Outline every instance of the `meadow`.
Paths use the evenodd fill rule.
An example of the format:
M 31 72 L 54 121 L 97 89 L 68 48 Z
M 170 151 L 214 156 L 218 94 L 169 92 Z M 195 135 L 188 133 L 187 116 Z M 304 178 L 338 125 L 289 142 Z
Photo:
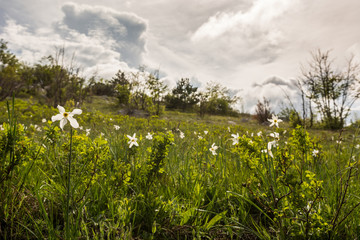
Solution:
M 117 114 L 115 106 L 101 102 L 95 102 L 81 107 L 82 113 L 74 116 L 80 127 L 74 129 L 69 122 L 61 130 L 59 122 L 50 120 L 59 113 L 58 109 L 42 105 L 30 100 L 17 99 L 0 102 L 0 217 L 0 239 L 340 239 L 358 239 L 360 234 L 359 199 L 359 138 L 355 126 L 342 132 L 316 130 L 308 131 L 300 127 L 292 128 L 280 121 L 277 126 L 259 125 L 248 116 L 238 117 L 206 116 L 203 120 L 191 113 L 166 112 L 162 117 L 151 117 L 143 118 Z M 71 100 L 63 107 L 70 112 L 77 108 Z

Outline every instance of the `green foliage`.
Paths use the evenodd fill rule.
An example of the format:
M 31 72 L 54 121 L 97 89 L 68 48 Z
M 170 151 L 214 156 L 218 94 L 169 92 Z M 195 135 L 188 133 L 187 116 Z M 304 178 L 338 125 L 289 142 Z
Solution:
M 314 103 L 320 115 L 323 126 L 328 129 L 341 129 L 344 125 L 346 119 L 350 112 L 351 107 L 358 98 L 359 94 L 355 86 L 359 79 L 359 73 L 360 65 L 354 62 L 352 57 L 348 62 L 346 67 L 342 72 L 333 67 L 333 60 L 330 59 L 329 51 L 325 52 L 319 51 L 312 53 L 312 59 L 307 68 L 308 69 L 302 69 L 302 76 L 298 83 L 299 87 L 303 96 L 303 112 L 306 113 L 305 104 L 305 98 L 309 101 L 310 121 L 312 123 L 314 119 L 312 107 Z
M 321 141 L 299 127 L 288 132 L 283 128 L 271 129 L 264 126 L 261 132 L 252 132 L 238 125 L 217 122 L 213 124 L 203 122 L 160 119 L 157 115 L 146 119 L 120 115 L 111 115 L 96 111 L 91 112 L 82 107 L 83 114 L 76 116 L 81 128 L 73 129 L 71 148 L 70 143 L 69 124 L 61 131 L 57 122 L 43 121 L 58 113 L 56 109 L 40 105 L 30 101 L 17 100 L 10 109 L 1 102 L 0 119 L 5 119 L 0 132 L 1 168 L 2 176 L 7 176 L 1 184 L 0 217 L 1 226 L 0 239 L 49 239 L 66 238 L 65 229 L 69 221 L 69 238 L 104 239 L 187 239 L 320 239 L 358 238 L 359 214 L 358 138 L 344 134 L 341 143 Z M 129 145 L 129 137 L 135 134 L 138 145 Z M 70 109 L 76 104 L 69 100 L 65 109 Z M 68 160 L 71 149 L 72 153 L 71 166 Z M 71 201 L 67 209 L 67 195 Z M 16 112 L 19 123 L 14 122 Z M 216 145 L 215 153 L 209 149 Z M 12 165 L 10 174 L 6 174 Z M 70 188 L 66 188 L 70 179 Z M 69 165 L 71 170 L 68 178 Z
M 12 94 L 19 91 L 23 84 L 22 83 L 20 77 L 18 73 L 20 70 L 21 66 L 18 60 L 15 55 L 10 52 L 7 48 L 7 43 L 1 39 L 0 42 L 0 101 L 1 101 L 8 97 L 12 96 Z
M 129 105 L 130 95 L 131 94 L 130 92 L 129 85 L 127 84 L 123 85 L 118 84 L 115 88 L 116 92 L 116 96 L 120 105 L 128 106 Z
M 183 111 L 187 110 L 191 110 L 194 106 L 194 105 L 198 103 L 199 100 L 197 95 L 197 87 L 193 87 L 190 83 L 190 80 L 187 78 L 182 78 L 181 80 L 177 81 L 177 85 L 172 90 L 172 94 L 168 94 L 165 98 L 166 102 L 166 107 L 170 109 L 182 109 Z
M 203 117 L 207 114 L 230 115 L 236 115 L 236 111 L 232 109 L 231 105 L 237 102 L 239 98 L 235 96 L 231 97 L 227 88 L 222 86 L 218 83 L 212 82 L 208 82 L 205 91 L 199 93 L 198 95 L 199 103 L 199 107 L 198 111 L 201 117 Z
M 153 103 L 154 109 L 155 111 L 150 110 L 149 113 L 152 115 L 158 115 L 158 116 L 162 113 L 164 108 L 161 106 L 163 95 L 167 89 L 167 85 L 164 84 L 161 79 L 160 80 L 158 74 L 160 73 L 156 72 L 153 74 L 149 74 L 149 75 L 146 80 L 146 85 L 149 91 L 150 91 L 150 95 Z

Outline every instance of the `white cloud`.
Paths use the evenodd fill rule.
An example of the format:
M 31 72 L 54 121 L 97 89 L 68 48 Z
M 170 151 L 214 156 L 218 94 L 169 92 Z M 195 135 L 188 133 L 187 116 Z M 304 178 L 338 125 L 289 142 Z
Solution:
M 19 24 L 13 20 L 7 20 L 0 33 L 0 37 L 8 42 L 8 47 L 16 54 L 19 59 L 28 63 L 34 63 L 39 61 L 42 57 L 55 54 L 56 49 L 64 47 L 66 51 L 68 60 L 71 61 L 72 55 L 75 54 L 75 61 L 83 68 L 83 72 L 86 76 L 90 76 L 95 73 L 100 77 L 111 78 L 120 69 L 127 71 L 132 70 L 132 67 L 137 67 L 143 62 L 143 55 L 146 51 L 146 35 L 147 24 L 145 20 L 133 14 L 114 11 L 114 10 L 102 7 L 95 6 L 79 5 L 72 3 L 67 3 L 62 8 L 64 15 L 63 19 L 54 22 L 51 27 L 44 28 L 30 29 L 28 26 Z
M 50 5 L 47 0 L 11 0 L 0 3 L 0 37 L 9 42 L 9 47 L 19 58 L 28 62 L 37 62 L 41 57 L 56 53 L 53 47 L 65 47 L 70 56 L 75 51 L 76 59 L 83 68 L 86 75 L 96 71 L 99 77 L 111 78 L 119 68 L 124 70 L 137 67 L 139 63 L 145 63 L 150 69 L 159 69 L 162 74 L 166 74 L 167 81 L 173 83 L 183 77 L 196 78 L 203 85 L 209 81 L 217 81 L 229 88 L 241 88 L 245 104 L 251 108 L 262 95 L 278 99 L 284 96 L 277 85 L 282 82 L 277 78 L 269 79 L 269 76 L 279 76 L 283 79 L 296 78 L 300 73 L 300 63 L 306 64 L 310 56 L 309 52 L 318 48 L 325 50 L 332 49 L 333 57 L 343 59 L 344 55 L 352 52 L 360 56 L 358 24 L 360 20 L 360 16 L 356 10 L 360 7 L 360 0 L 337 1 L 333 0 L 201 0 L 197 1 L 185 0 L 161 0 L 149 1 L 131 0 L 127 1 L 104 0 L 100 2 L 96 0 L 71 0 L 77 3 L 68 3 L 64 4 L 64 0 L 55 1 Z M 279 103 L 274 99 L 274 106 Z M 295 91 L 290 87 L 285 85 L 291 91 Z M 45 6 L 46 10 L 38 11 Z
M 121 58 L 133 67 L 138 67 L 142 61 L 142 55 L 146 50 L 145 46 L 146 42 L 145 34 L 147 29 L 147 21 L 132 13 L 122 12 L 100 6 L 81 5 L 73 3 L 67 3 L 63 5 L 62 10 L 64 13 L 64 18 L 57 24 L 61 34 L 66 37 L 70 29 L 93 39 L 94 39 L 103 45 L 121 53 Z
M 264 97 L 269 100 L 271 109 L 276 113 L 279 113 L 282 109 L 283 106 L 291 106 L 286 96 L 289 96 L 293 104 L 297 107 L 300 101 L 298 93 L 299 93 L 295 85 L 295 80 L 291 79 L 290 80 L 286 80 L 277 76 L 274 76 L 267 79 L 261 83 L 257 83 L 253 84 L 252 88 L 242 91 L 245 106 L 244 107 L 245 111 L 251 113 L 255 113 L 256 105 L 259 99 L 262 103 Z
M 277 21 L 280 18 L 284 17 L 290 10 L 296 6 L 297 1 L 279 0 L 270 1 L 266 0 L 256 0 L 248 11 L 228 12 L 219 12 L 215 15 L 211 17 L 194 32 L 190 39 L 198 46 L 205 46 L 210 51 L 214 50 L 219 55 L 231 55 L 232 59 L 242 62 L 257 60 L 263 63 L 267 63 L 273 61 L 277 56 L 283 47 L 287 40 L 287 36 L 285 35 Z

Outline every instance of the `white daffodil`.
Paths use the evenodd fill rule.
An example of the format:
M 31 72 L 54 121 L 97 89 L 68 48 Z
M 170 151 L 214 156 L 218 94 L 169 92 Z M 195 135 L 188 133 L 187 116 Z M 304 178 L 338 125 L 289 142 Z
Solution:
M 128 139 L 129 137 L 129 143 L 128 141 L 129 147 L 130 149 L 133 145 L 138 146 L 140 145 L 137 143 L 136 133 L 134 133 L 133 136 L 127 135 Z
M 182 140 L 185 136 L 185 135 L 181 130 L 180 132 L 180 137 Z
M 312 151 L 312 155 L 315 157 L 319 154 L 319 150 L 315 149 Z
M 277 141 L 273 140 L 275 141 L 268 142 L 267 147 L 267 148 L 269 151 L 273 148 L 271 147 L 275 147 L 278 146 Z
M 151 140 L 153 139 L 153 135 L 152 134 L 148 132 L 147 136 L 146 134 L 146 139 Z
M 270 137 L 274 138 L 274 140 L 278 141 L 279 139 L 279 133 L 275 132 L 274 133 L 270 133 Z
M 238 133 L 236 134 L 231 134 L 231 135 L 233 138 L 232 137 L 233 145 L 235 145 L 239 143 L 239 139 L 240 137 Z
M 274 157 L 271 151 L 271 150 L 264 149 L 260 151 L 263 153 L 268 154 L 269 154 L 269 157 L 270 155 L 273 159 Z
M 115 130 L 119 130 L 120 128 L 120 126 L 116 125 L 114 125 Z
M 74 128 L 78 128 L 79 126 L 79 125 L 76 119 L 75 119 L 72 117 L 76 114 L 81 114 L 83 110 L 79 109 L 75 109 L 71 112 L 70 113 L 65 111 L 65 109 L 61 106 L 58 105 L 57 107 L 60 113 L 56 115 L 51 117 L 52 122 L 58 121 L 59 119 L 60 123 L 60 128 L 63 129 L 64 125 L 69 121 L 71 126 Z
M 41 131 L 41 127 L 40 127 L 36 124 L 35 123 L 34 128 L 36 131 Z
M 272 114 L 272 119 L 268 119 L 269 122 L 271 123 L 270 126 L 271 127 L 275 125 L 276 127 L 280 127 L 279 126 L 278 124 L 283 121 L 277 117 L 279 116 L 273 115 Z
M 211 147 L 210 149 L 209 147 L 209 149 L 213 155 L 217 155 L 216 151 L 218 148 L 219 147 L 214 144 L 216 143 L 213 143 Z

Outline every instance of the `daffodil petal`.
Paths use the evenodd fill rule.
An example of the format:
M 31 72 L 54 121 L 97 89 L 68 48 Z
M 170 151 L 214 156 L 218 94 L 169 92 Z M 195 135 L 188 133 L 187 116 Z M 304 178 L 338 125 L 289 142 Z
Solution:
M 74 109 L 71 113 L 72 115 L 77 114 L 81 114 L 82 112 L 82 110 L 80 109 Z
M 51 121 L 53 122 L 63 119 L 63 114 L 60 113 L 56 115 L 51 117 Z
M 59 105 L 57 107 L 60 113 L 63 114 L 65 111 L 64 107 L 63 107 Z
M 68 118 L 66 119 L 68 119 L 70 123 L 73 128 L 78 128 L 79 126 L 79 125 L 76 119 L 75 120 L 72 116 L 68 116 Z
M 66 118 L 62 118 L 60 121 L 60 128 L 63 129 L 63 128 L 67 122 L 67 119 Z

